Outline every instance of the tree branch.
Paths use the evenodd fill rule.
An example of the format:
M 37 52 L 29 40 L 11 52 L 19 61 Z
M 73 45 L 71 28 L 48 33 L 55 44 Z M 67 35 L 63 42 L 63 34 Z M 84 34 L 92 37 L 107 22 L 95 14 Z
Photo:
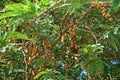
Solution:
M 94 39 L 96 44 L 98 43 L 98 41 L 95 34 L 91 31 L 86 30 L 78 28 L 78 27 L 75 28 L 78 30 L 83 31 L 91 34 Z

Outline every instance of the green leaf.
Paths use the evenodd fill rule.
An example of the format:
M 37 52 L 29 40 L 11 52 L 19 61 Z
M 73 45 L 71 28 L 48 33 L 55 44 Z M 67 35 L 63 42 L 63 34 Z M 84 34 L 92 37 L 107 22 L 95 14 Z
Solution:
M 24 72 L 24 69 L 14 69 L 14 72 Z
M 28 40 L 28 36 L 25 34 L 18 32 L 12 32 L 9 37 L 10 38 L 15 38 L 20 39 L 24 39 Z
M 88 53 L 88 49 L 87 48 L 83 48 L 83 52 L 86 53 Z
M 5 10 L 6 12 L 0 16 L 0 19 L 2 19 L 15 16 L 21 15 L 24 16 L 22 15 L 27 16 L 25 14 L 32 12 L 34 12 L 34 14 L 37 10 L 36 6 L 32 4 L 25 5 L 20 3 L 18 4 L 10 4 L 6 5 Z
M 91 47 L 93 52 L 96 52 L 97 50 L 102 51 L 104 47 L 105 46 L 103 46 L 99 43 L 97 44 L 92 44 Z
M 37 10 L 36 6 L 34 4 L 30 4 L 30 10 L 35 13 Z
M 104 29 L 112 29 L 113 27 L 113 26 L 105 24 L 101 24 L 97 27 Z
M 5 63 L 5 61 L 1 59 L 0 58 L 0 63 Z
M 108 69 L 112 68 L 111 67 L 108 63 L 108 62 L 103 61 L 103 63 L 106 67 L 107 66 Z
M 20 3 L 18 4 L 10 4 L 6 5 L 5 10 L 6 12 L 0 16 L 0 19 L 3 19 L 9 17 L 17 16 L 30 11 L 28 5 L 24 5 Z
M 4 68 L 7 67 L 7 64 L 1 64 L 0 67 Z
M 46 69 L 46 70 L 38 73 L 34 78 L 34 79 L 38 79 L 40 76 L 50 74 L 51 72 L 51 70 L 50 69 Z
M 36 39 L 32 38 L 28 38 L 30 39 L 26 39 L 33 42 L 36 42 Z
M 109 40 L 110 45 L 117 51 L 115 52 L 118 52 L 118 48 L 114 40 Z
M 28 5 L 26 5 L 19 3 L 17 4 L 9 4 L 5 6 L 5 11 L 12 10 L 16 10 L 14 11 L 18 10 L 22 10 Z
M 2 19 L 15 16 L 22 14 L 18 11 L 13 11 L 5 13 L 0 16 L 0 19 Z
M 30 3 L 29 0 L 23 0 L 22 2 L 25 4 L 29 4 Z
M 1 36 L 0 40 L 3 41 L 7 39 L 8 33 L 6 32 L 2 35 Z
M 114 34 L 117 35 L 119 28 L 120 27 L 115 27 L 113 31 Z
M 96 66 L 97 70 L 100 70 L 100 73 L 103 74 L 104 70 L 104 63 L 103 62 L 99 57 L 96 62 L 97 62 L 96 65 L 97 63 L 97 68 Z
M 43 63 L 43 62 L 42 58 L 38 58 L 34 60 L 33 63 L 35 64 L 35 68 L 36 68 L 42 65 Z
M 84 4 L 88 2 L 93 1 L 97 2 L 97 0 L 71 0 L 69 1 L 72 5 L 69 10 L 71 12 L 75 12 L 76 9 L 83 7 Z
M 96 67 L 94 62 L 92 62 L 89 64 L 88 71 L 91 75 L 94 75 L 94 70 L 95 72 Z
M 51 1 L 49 0 L 41 0 L 40 3 L 42 5 L 49 5 Z
M 11 67 L 10 66 L 9 73 L 7 74 L 11 74 L 13 72 L 13 68 Z
M 113 8 L 118 8 L 120 4 L 120 0 L 113 0 L 112 5 Z

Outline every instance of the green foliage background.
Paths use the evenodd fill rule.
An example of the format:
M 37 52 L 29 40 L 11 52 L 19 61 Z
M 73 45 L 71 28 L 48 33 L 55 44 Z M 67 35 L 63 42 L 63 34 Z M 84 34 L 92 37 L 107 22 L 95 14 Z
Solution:
M 52 80 L 77 80 L 86 79 L 95 80 L 120 80 L 120 70 L 119 72 L 120 64 L 120 7 L 120 0 L 0 0 L 0 80 L 45 80 L 49 79 Z M 85 74 L 81 79 L 79 74 L 84 70 L 88 71 L 86 76 Z

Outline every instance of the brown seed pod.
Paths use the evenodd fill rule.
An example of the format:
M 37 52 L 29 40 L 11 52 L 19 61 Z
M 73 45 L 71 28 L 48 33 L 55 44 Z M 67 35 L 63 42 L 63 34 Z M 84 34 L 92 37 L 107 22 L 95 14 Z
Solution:
M 101 7 L 101 10 L 104 10 L 105 8 L 106 7 Z
M 7 65 L 10 67 L 13 67 L 13 62 L 12 61 L 8 61 Z
M 89 57 L 89 60 L 90 62 L 94 60 L 92 57 Z
M 107 11 L 106 10 L 102 10 L 102 13 L 107 13 Z
M 97 4 L 96 8 L 99 9 L 101 9 L 102 5 L 101 7 L 101 4 Z
M 35 38 L 35 35 L 31 35 L 32 38 Z
M 90 74 L 88 72 L 88 79 L 93 80 Z
M 33 64 L 31 60 L 30 62 L 29 60 L 28 65 L 33 66 Z
M 108 8 L 104 8 L 103 10 L 107 12 L 108 10 Z
M 17 43 L 17 39 L 14 39 L 14 43 Z
M 32 56 L 32 60 L 36 59 L 37 58 L 34 54 L 34 56 Z
M 79 19 L 76 19 L 75 22 L 77 25 L 79 23 Z
M 55 6 L 56 5 L 57 6 L 61 4 L 61 2 L 60 1 L 56 2 Z
M 4 26 L 4 30 L 7 31 L 9 30 L 9 27 L 6 23 Z
M 65 40 L 65 36 L 63 34 L 61 38 L 61 43 L 64 44 Z
M 23 49 L 23 53 L 27 55 L 28 55 L 28 49 Z
M 11 37 L 8 41 L 10 44 L 12 41 Z
M 28 46 L 28 52 L 29 54 L 33 54 L 33 46 Z
M 104 17 L 107 19 L 110 18 L 111 15 L 110 14 L 106 14 Z
M 112 18 L 117 19 L 117 16 L 113 15 L 111 15 Z
M 55 59 L 53 58 L 51 58 L 52 63 L 55 63 Z
M 45 70 L 45 66 L 41 66 L 41 70 L 44 71 Z
M 95 72 L 98 73 L 101 71 L 97 69 L 96 68 Z
M 91 28 L 87 26 L 85 26 L 85 28 L 86 30 L 91 31 Z M 93 21 L 94 23 L 94 20 Z
M 69 63 L 68 65 L 65 66 L 65 69 L 69 69 L 70 67 Z
M 36 55 L 36 51 L 34 49 L 31 54 L 31 56 L 32 56 Z
M 3 54 L 1 54 L 0 59 L 4 60 L 5 59 L 5 55 Z
M 105 17 L 106 13 L 102 13 L 102 16 Z
M 96 3 L 92 3 L 92 7 L 95 8 L 97 7 L 97 4 Z
M 21 32 L 25 32 L 25 28 L 24 30 L 23 28 Z
M 28 61 L 31 61 L 32 59 L 31 55 L 30 57 L 29 55 Z

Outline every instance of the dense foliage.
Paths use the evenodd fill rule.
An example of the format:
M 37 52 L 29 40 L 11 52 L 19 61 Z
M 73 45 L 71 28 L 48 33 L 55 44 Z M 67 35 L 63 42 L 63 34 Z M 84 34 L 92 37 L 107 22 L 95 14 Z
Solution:
M 0 80 L 85 80 L 119 80 L 120 78 L 120 47 L 120 7 L 119 9 L 120 0 L 62 0 L 0 0 Z

